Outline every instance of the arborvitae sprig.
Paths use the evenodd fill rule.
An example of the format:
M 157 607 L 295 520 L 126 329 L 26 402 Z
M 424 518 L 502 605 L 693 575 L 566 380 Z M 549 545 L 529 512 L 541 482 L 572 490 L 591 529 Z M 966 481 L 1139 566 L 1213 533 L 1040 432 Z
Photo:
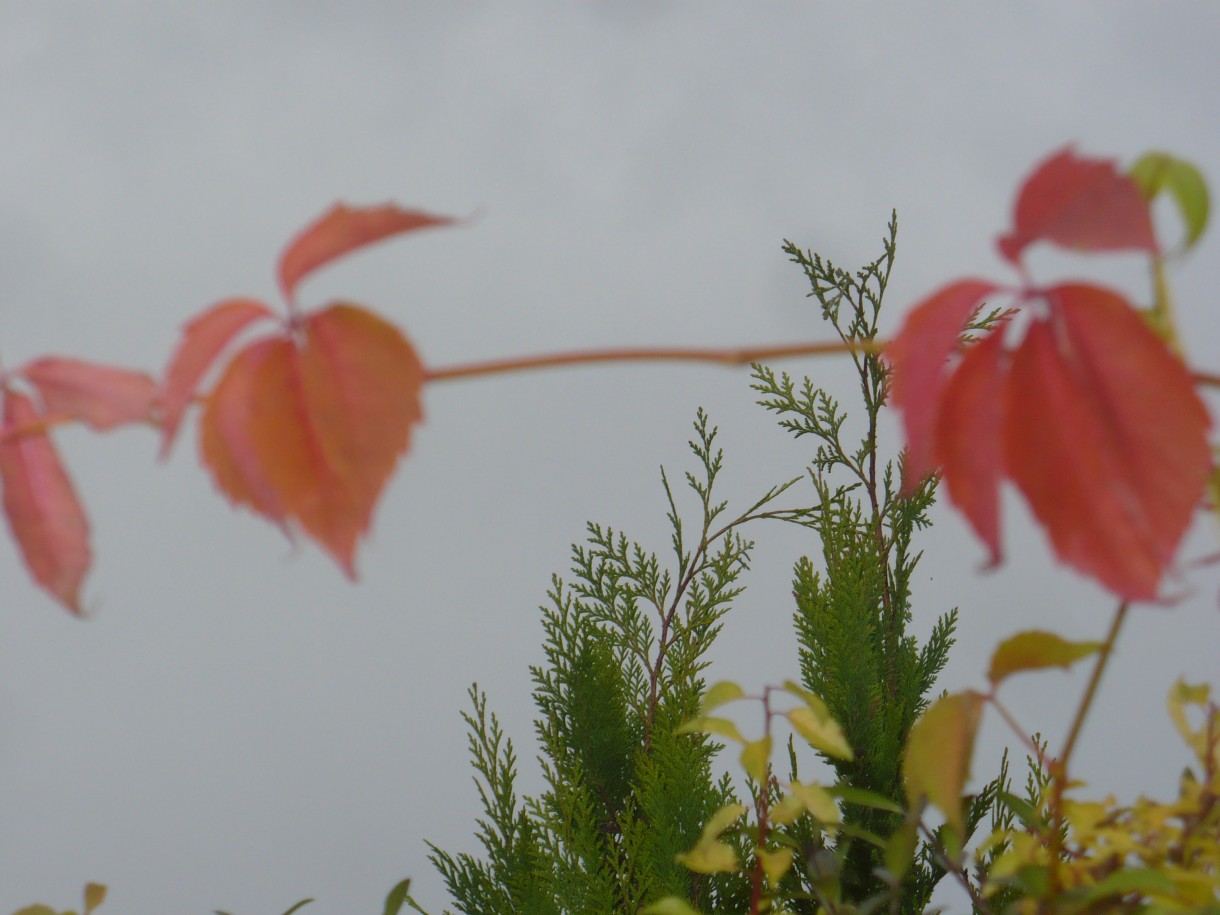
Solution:
M 684 520 L 666 475 L 662 476 L 672 531 L 670 565 L 612 529 L 590 524 L 586 544 L 573 547 L 572 583 L 555 578 L 543 612 L 544 663 L 532 669 L 541 767 L 547 789 L 519 804 L 513 792 L 517 761 L 479 691 L 472 689 L 471 754 L 485 815 L 476 836 L 486 852 L 482 860 L 432 847 L 432 857 L 459 911 L 470 913 L 636 913 L 646 902 L 677 894 L 708 910 L 743 911 L 749 884 L 738 875 L 695 875 L 677 863 L 676 856 L 690 847 L 708 817 L 733 797 L 728 777 L 712 774 L 716 745 L 702 736 L 676 732 L 698 709 L 708 652 L 734 599 L 740 594 L 752 544 L 737 532 L 744 523 L 763 518 L 797 519 L 803 513 L 769 508 L 773 500 L 801 478 L 773 488 L 735 517 L 712 493 L 723 459 L 705 413 L 698 412 L 691 448 L 697 467 L 685 477 L 697 503 L 695 526 Z

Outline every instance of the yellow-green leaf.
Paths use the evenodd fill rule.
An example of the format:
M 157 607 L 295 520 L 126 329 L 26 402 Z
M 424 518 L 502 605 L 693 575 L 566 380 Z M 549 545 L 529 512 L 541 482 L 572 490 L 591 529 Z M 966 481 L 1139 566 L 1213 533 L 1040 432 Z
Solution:
M 14 913 L 14 915 L 59 915 L 55 910 L 48 906 L 40 904 L 36 904 L 31 906 L 23 908 Z
M 765 784 L 768 779 L 769 771 L 769 764 L 772 748 L 772 738 L 768 735 L 760 739 L 746 744 L 741 753 L 741 763 L 748 776 L 759 784 Z
M 823 824 L 838 824 L 841 819 L 841 811 L 835 799 L 823 788 L 817 785 L 794 781 L 789 787 L 792 796 L 796 797 L 807 811 Z
M 810 693 L 805 706 L 794 708 L 787 713 L 787 717 L 794 728 L 812 747 L 836 758 L 849 761 L 853 759 L 853 753 L 839 724 L 830 714 L 824 702 Z
M 676 855 L 676 861 L 694 872 L 706 874 L 735 871 L 740 869 L 735 850 L 727 844 L 718 840 L 707 841 L 702 839 L 695 847 L 688 852 Z
M 713 685 L 705 692 L 700 705 L 700 715 L 706 715 L 717 707 L 744 697 L 744 690 L 737 683 L 730 681 L 720 681 Z
M 771 850 L 759 848 L 755 850 L 769 884 L 775 887 L 791 867 L 793 858 L 793 851 L 789 848 Z
M 677 729 L 677 733 L 706 733 L 721 736 L 742 744 L 747 743 L 732 720 L 711 716 L 701 716 L 683 724 Z
M 1186 707 L 1190 705 L 1202 706 L 1206 710 L 1210 697 L 1210 687 L 1205 684 L 1189 684 L 1179 678 L 1171 690 L 1168 699 L 1168 710 L 1176 729 L 1204 766 L 1220 768 L 1220 743 L 1209 739 L 1210 735 L 1203 729 L 1196 729 L 1192 727 L 1186 713 Z M 1207 759 L 1209 743 L 1213 754 L 1211 762 Z
M 107 887 L 101 884 L 90 882 L 85 885 L 84 892 L 84 905 L 85 903 L 84 915 L 88 915 L 103 903 L 105 899 L 107 891 Z
M 969 775 L 974 741 L 980 719 L 984 697 L 974 690 L 943 696 L 926 711 L 911 729 L 903 759 L 903 776 L 908 797 L 913 804 L 925 798 L 943 813 L 947 822 L 959 835 L 963 832 L 962 794 Z
M 913 862 L 919 839 L 917 819 L 908 817 L 900 827 L 892 833 L 888 840 L 883 854 L 886 868 L 895 879 L 901 881 Z
M 1020 633 L 1005 640 L 997 647 L 992 657 L 988 676 L 993 685 L 997 685 L 1011 675 L 1020 672 L 1051 667 L 1061 667 L 1066 669 L 1074 662 L 1097 652 L 1102 646 L 1102 642 L 1071 642 L 1051 632 L 1033 630 Z
M 675 896 L 667 896 L 641 910 L 641 915 L 702 915 L 699 911 L 690 906 L 687 902 Z
M 1162 152 L 1150 152 L 1141 157 L 1131 168 L 1130 174 L 1149 200 L 1154 199 L 1162 190 L 1167 190 L 1173 198 L 1186 226 L 1186 233 L 1181 248 L 1188 251 L 1202 235 L 1208 223 L 1210 205 L 1207 185 L 1200 171 L 1191 163 Z

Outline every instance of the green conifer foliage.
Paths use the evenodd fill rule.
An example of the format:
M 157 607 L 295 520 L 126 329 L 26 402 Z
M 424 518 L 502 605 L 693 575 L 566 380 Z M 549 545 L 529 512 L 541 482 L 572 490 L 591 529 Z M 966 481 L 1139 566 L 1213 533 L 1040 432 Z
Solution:
M 470 750 L 485 816 L 477 824 L 482 858 L 432 848 L 432 857 L 458 910 L 469 915 L 635 913 L 667 896 L 687 901 L 699 912 L 747 913 L 758 890 L 750 870 L 699 875 L 679 863 L 715 812 L 738 800 L 733 780 L 714 766 L 719 746 L 709 735 L 678 730 L 699 713 L 711 647 L 742 585 L 752 545 L 740 532 L 746 523 L 769 518 L 802 524 L 820 538 L 819 563 L 803 558 L 796 567 L 795 657 L 806 689 L 822 696 L 852 744 L 853 762 L 833 761 L 841 795 L 859 789 L 831 843 L 807 815 L 779 829 L 780 841 L 800 852 L 772 898 L 790 912 L 848 911 L 840 902 L 888 903 L 891 911 L 921 911 L 942 871 L 928 846 L 913 865 L 914 820 L 892 811 L 906 807 L 899 777 L 901 750 L 952 644 L 955 611 L 941 617 L 925 645 L 908 635 L 911 573 L 918 559 L 911 540 L 926 521 L 934 486 L 925 483 L 909 499 L 898 496 L 900 465 L 879 457 L 878 416 L 886 397 L 887 371 L 870 347 L 893 259 L 896 222 L 891 221 L 883 257 L 852 276 L 788 243 L 786 250 L 807 273 L 824 319 L 853 346 L 863 404 L 859 445 L 843 446 L 848 416 L 828 393 L 755 365 L 754 386 L 785 429 L 819 440 L 809 472 L 774 488 L 736 516 L 712 494 L 723 461 L 706 414 L 697 414 L 691 446 L 697 471 L 685 474 L 697 506 L 693 523 L 682 515 L 667 477 L 662 473 L 673 547 L 666 563 L 620 533 L 591 523 L 585 544 L 573 548 L 570 581 L 555 578 L 542 613 L 545 660 L 532 671 L 544 790 L 539 796 L 519 800 L 514 790 L 518 759 L 478 687 L 471 689 Z M 759 837 L 737 826 L 723 834 L 743 862 L 751 861 Z M 777 496 L 811 480 L 814 504 L 799 508 L 773 508 Z M 892 875 L 897 859 L 883 848 L 901 827 L 911 836 L 901 879 Z M 748 790 L 773 794 L 778 787 L 750 783 Z M 759 679 L 784 680 L 785 671 L 767 671 Z M 794 779 L 797 753 L 789 747 Z

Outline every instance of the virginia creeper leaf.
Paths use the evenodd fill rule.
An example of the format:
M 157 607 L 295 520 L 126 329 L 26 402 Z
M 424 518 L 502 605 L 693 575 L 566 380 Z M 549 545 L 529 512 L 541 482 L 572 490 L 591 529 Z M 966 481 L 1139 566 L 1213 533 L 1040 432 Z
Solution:
M 1076 661 L 1095 653 L 1102 647 L 1102 643 L 1093 641 L 1081 642 L 1068 641 L 1051 632 L 1033 630 L 1019 633 L 1003 641 L 994 651 L 987 678 L 996 686 L 1014 673 L 1056 666 L 1066 669 Z
M 101 431 L 126 423 L 151 420 L 156 394 L 155 381 L 146 373 L 96 364 L 68 358 L 44 357 L 27 364 L 17 371 L 37 389 L 48 414 L 70 415 Z
M 337 204 L 292 240 L 282 254 L 279 266 L 279 284 L 287 302 L 293 303 L 297 284 L 307 275 L 322 266 L 352 251 L 396 234 L 419 229 L 450 224 L 456 221 L 453 217 L 440 216 L 417 210 L 405 210 L 391 204 L 362 208 Z
M 1033 323 L 1011 363 L 1006 396 L 1005 456 L 1007 470 L 1026 498 L 1060 558 L 1127 600 L 1151 600 L 1201 497 L 1211 464 L 1206 438 L 1210 420 L 1184 366 L 1121 296 L 1098 287 L 1069 283 L 1045 291 L 1052 319 Z
M 989 551 L 992 565 L 1000 561 L 999 488 L 1003 473 L 1002 440 L 1004 374 L 1003 331 L 997 329 L 969 348 L 944 389 L 935 426 L 936 451 L 950 499 L 966 517 Z
M 409 343 L 394 326 L 355 306 L 337 304 L 302 321 L 294 337 L 275 337 L 253 343 L 236 355 L 209 397 L 201 420 L 203 457 L 219 487 L 237 504 L 243 504 L 283 526 L 296 524 L 330 553 L 349 577 L 355 578 L 354 554 L 357 541 L 367 531 L 374 505 L 400 455 L 406 450 L 411 425 L 422 417 L 418 396 L 424 372 Z
M 894 405 L 901 411 L 906 435 L 907 449 L 903 486 L 904 494 L 909 495 L 919 483 L 937 468 L 934 440 L 936 413 L 948 371 L 947 361 L 958 345 L 961 334 L 970 316 L 984 298 L 999 287 L 988 282 L 979 280 L 960 280 L 938 290 L 916 305 L 908 315 L 899 333 L 885 350 L 893 371 L 892 392 Z
M 946 695 L 932 705 L 911 728 L 904 755 L 902 766 L 907 795 L 913 804 L 924 798 L 940 810 L 959 836 L 963 833 L 962 796 L 969 774 L 974 741 L 981 715 L 983 696 L 972 691 Z
M 1207 225 L 1210 206 L 1208 189 L 1203 176 L 1194 165 L 1165 153 L 1151 152 L 1141 157 L 1131 168 L 1130 174 L 1148 199 L 1153 199 L 1163 190 L 1167 190 L 1172 196 L 1185 223 L 1186 233 L 1181 246 L 1182 250 L 1190 250 L 1202 235 Z
M 1140 250 L 1154 253 L 1157 249 L 1146 199 L 1133 179 L 1119 172 L 1112 160 L 1079 157 L 1069 146 L 1038 165 L 1023 184 L 1016 201 L 1012 231 L 997 241 L 1001 254 L 1012 263 L 1018 263 L 1026 247 L 1038 241 L 1048 241 L 1059 246 L 1080 251 Z
M 3 508 L 26 565 L 36 582 L 73 613 L 80 615 L 80 587 L 91 562 L 88 523 L 70 480 L 49 437 L 42 432 L 12 436 L 0 441 L 0 481 L 3 485 Z M 5 429 L 31 424 L 39 418 L 30 398 L 18 392 L 7 389 L 4 393 L 4 425 Z
M 229 299 L 212 306 L 188 322 L 183 329 L 182 339 L 174 353 L 166 370 L 161 400 L 163 432 L 161 458 L 168 455 L 185 410 L 193 398 L 199 382 L 218 355 L 239 333 L 256 320 L 274 317 L 274 313 L 263 303 L 252 299 Z

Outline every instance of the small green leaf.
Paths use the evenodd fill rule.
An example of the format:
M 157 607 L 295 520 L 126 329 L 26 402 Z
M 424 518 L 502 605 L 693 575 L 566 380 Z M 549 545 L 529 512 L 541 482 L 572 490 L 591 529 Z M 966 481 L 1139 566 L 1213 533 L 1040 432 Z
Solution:
M 919 823 L 917 819 L 909 818 L 888 838 L 884 852 L 885 867 L 897 881 L 901 881 L 912 865 L 919 839 L 918 827 Z
M 717 707 L 742 698 L 746 695 L 743 690 L 737 683 L 730 681 L 720 681 L 713 685 L 705 692 L 700 705 L 700 715 L 706 715 Z
M 772 850 L 760 848 L 755 851 L 770 886 L 776 887 L 785 874 L 790 870 L 793 859 L 793 851 L 790 847 Z
M 683 724 L 677 729 L 677 733 L 706 733 L 721 736 L 742 744 L 747 743 L 732 720 L 711 716 L 701 716 Z
M 13 914 L 16 915 L 59 915 L 56 911 L 48 906 L 39 904 L 23 908 Z
M 902 764 L 903 776 L 908 797 L 913 804 L 925 798 L 943 813 L 947 822 L 960 836 L 963 832 L 962 794 L 969 775 L 975 737 L 980 719 L 984 697 L 973 690 L 944 696 L 929 708 L 911 728 Z
M 768 735 L 745 745 L 741 753 L 741 765 L 752 780 L 761 785 L 767 783 L 769 771 L 769 764 L 772 748 L 772 738 Z
M 1161 152 L 1150 152 L 1141 157 L 1131 168 L 1130 174 L 1148 199 L 1153 200 L 1162 190 L 1168 190 L 1175 202 L 1186 226 L 1186 233 L 1182 245 L 1182 250 L 1189 250 L 1203 234 L 1208 223 L 1210 206 L 1207 185 L 1202 175 L 1194 165 L 1186 161 Z
M 410 879 L 404 879 L 395 886 L 386 897 L 383 915 L 398 915 L 408 896 L 410 884 Z
M 1055 667 L 1067 668 L 1076 661 L 1095 653 L 1103 646 L 1101 642 L 1074 642 L 1066 640 L 1054 633 L 1034 630 L 1020 633 L 1005 640 L 997 647 L 992 657 L 988 677 L 995 687 L 1012 674 L 1025 671 Z
M 312 898 L 307 898 L 296 903 L 283 913 L 283 915 L 291 915 L 314 901 Z
M 1172 895 L 1176 888 L 1172 880 L 1161 871 L 1149 868 L 1127 868 L 1112 873 L 1090 888 L 1081 901 L 1086 903 L 1098 901 L 1110 896 L 1123 896 L 1131 893 Z
M 648 906 L 641 911 L 641 915 L 702 915 L 699 911 L 691 907 L 688 903 L 676 896 L 667 896 Z

